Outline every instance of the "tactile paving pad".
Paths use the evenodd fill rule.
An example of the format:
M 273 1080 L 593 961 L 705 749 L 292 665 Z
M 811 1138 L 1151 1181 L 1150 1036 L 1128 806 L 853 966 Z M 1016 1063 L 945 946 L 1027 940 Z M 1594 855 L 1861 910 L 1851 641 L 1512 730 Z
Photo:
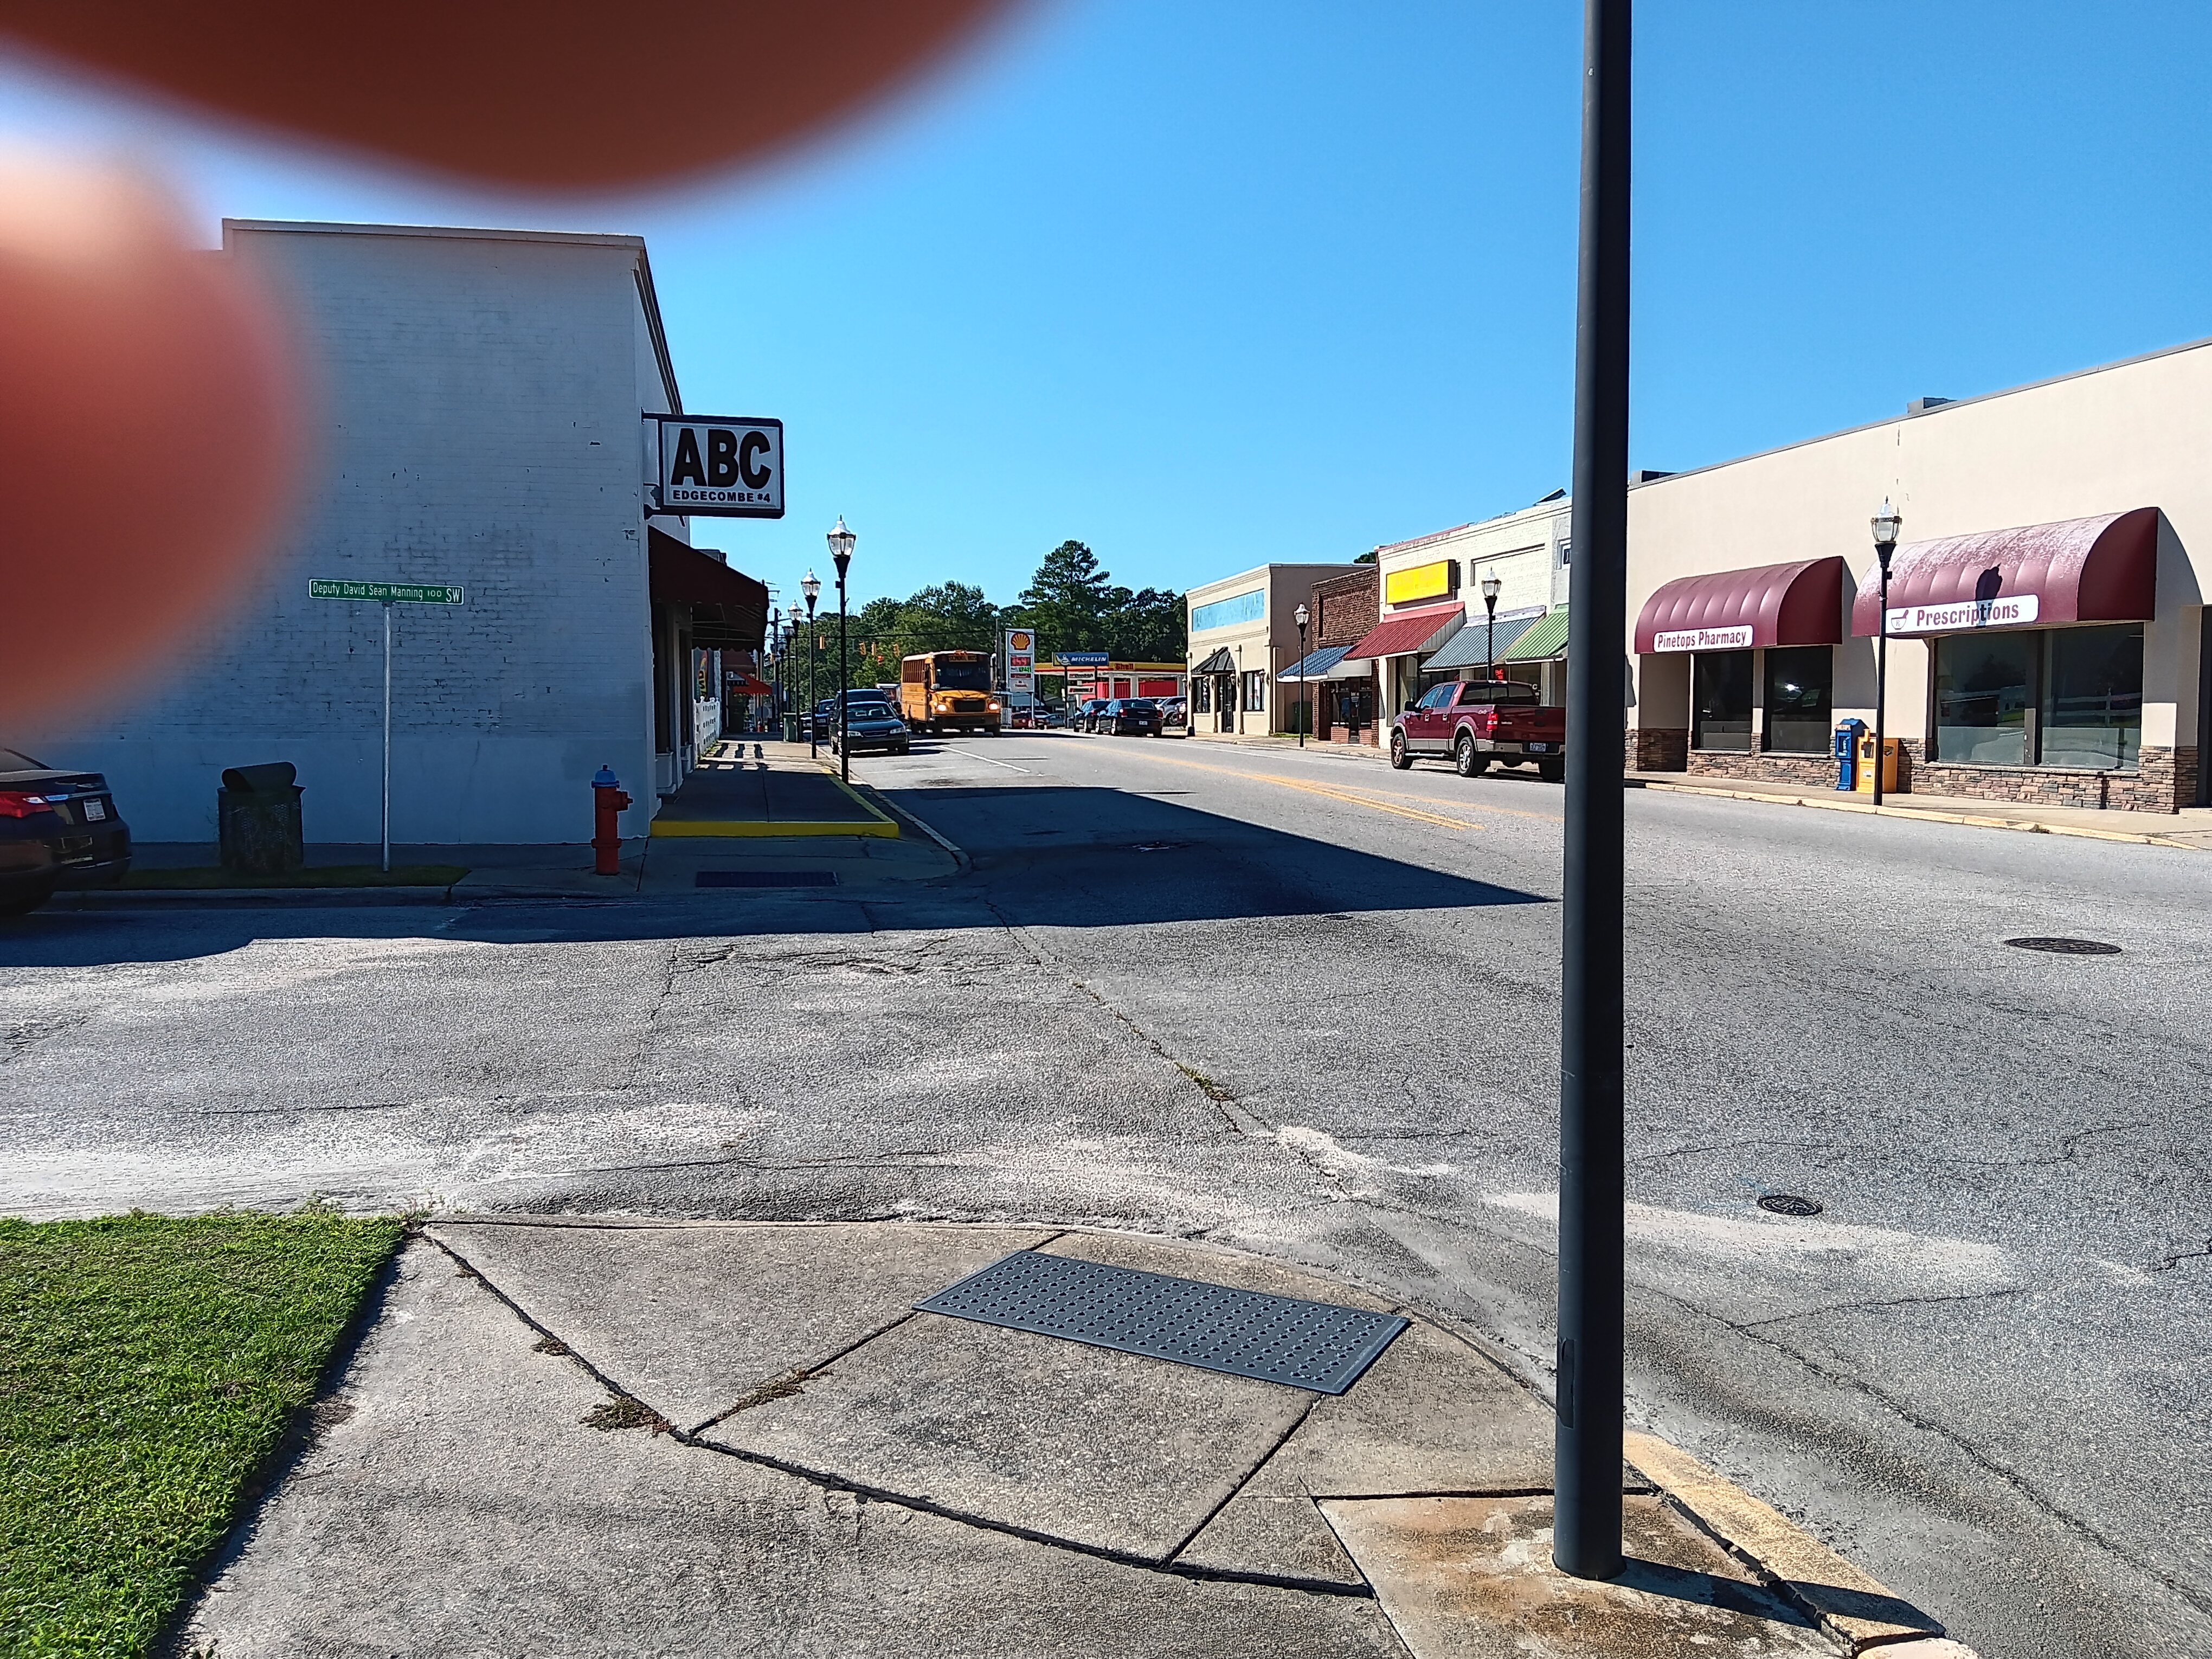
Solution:
M 1409 1322 L 1405 1318 L 1023 1249 L 914 1304 L 916 1309 L 1333 1395 L 1344 1394 Z

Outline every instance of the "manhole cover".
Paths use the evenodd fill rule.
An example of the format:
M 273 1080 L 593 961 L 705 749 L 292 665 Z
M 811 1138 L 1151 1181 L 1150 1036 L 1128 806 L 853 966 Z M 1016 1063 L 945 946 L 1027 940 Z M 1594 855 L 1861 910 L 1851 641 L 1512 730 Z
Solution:
M 1343 1394 L 1409 1322 L 1402 1317 L 1024 1250 L 1015 1253 L 915 1304 L 916 1309 L 1333 1395 Z
M 825 871 L 766 872 L 753 871 L 702 871 L 696 872 L 695 885 L 702 888 L 747 888 L 751 889 L 818 887 L 836 884 L 836 872 Z
M 2063 937 L 2025 937 L 2006 939 L 2003 944 L 2014 948 L 2057 954 L 2093 955 L 2119 954 L 2120 947 L 2108 943 L 2084 939 Z
M 1771 1194 L 1759 1198 L 1757 1201 L 1759 1207 L 1771 1213 L 1795 1218 L 1806 1218 L 1823 1213 L 1824 1206 L 1818 1201 L 1804 1196 L 1785 1194 Z
M 1133 849 L 1143 853 L 1155 853 L 1177 849 L 1187 844 L 1175 842 L 1157 842 L 1133 844 Z

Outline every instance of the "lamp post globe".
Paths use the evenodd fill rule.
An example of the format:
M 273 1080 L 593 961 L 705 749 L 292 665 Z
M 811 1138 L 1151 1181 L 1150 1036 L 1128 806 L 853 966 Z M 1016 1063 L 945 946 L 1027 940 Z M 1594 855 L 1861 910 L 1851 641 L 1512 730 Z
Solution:
M 1873 541 L 1880 568 L 1880 613 L 1878 623 L 1877 665 L 1872 804 L 1878 809 L 1883 801 L 1886 749 L 1886 695 L 1888 598 L 1892 574 L 1892 562 L 1901 530 L 1903 520 L 1886 496 L 1880 511 L 1870 521 Z
M 826 538 L 836 568 L 839 610 L 838 744 L 842 778 L 849 782 L 849 699 L 847 694 L 849 680 L 848 643 L 848 597 L 847 577 L 856 537 L 848 530 L 841 514 Z
M 1310 707 L 1306 687 L 1306 642 L 1310 616 L 1307 605 L 1302 601 L 1294 611 L 1294 619 L 1299 639 L 1300 720 L 1298 732 L 1298 745 L 1303 749 L 1305 742 L 1306 729 L 1310 723 Z

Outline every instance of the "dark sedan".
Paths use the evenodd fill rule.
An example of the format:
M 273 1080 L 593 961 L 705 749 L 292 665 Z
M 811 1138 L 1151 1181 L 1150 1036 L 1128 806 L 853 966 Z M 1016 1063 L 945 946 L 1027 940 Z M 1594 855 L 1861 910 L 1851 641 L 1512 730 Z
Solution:
M 875 749 L 897 754 L 909 753 L 912 742 L 909 729 L 885 702 L 854 702 L 848 705 L 846 714 L 847 737 L 853 754 Z M 833 751 L 837 748 L 838 734 L 833 730 L 830 737 Z
M 1097 731 L 1097 717 L 1107 706 L 1108 699 L 1085 699 L 1077 705 L 1069 720 L 1070 729 L 1079 732 L 1094 732 Z
M 120 882 L 131 866 L 131 843 L 128 828 L 116 811 L 105 778 L 100 774 L 57 769 L 14 750 L 0 746 L 0 915 L 21 915 L 37 908 L 60 888 L 109 885 Z
M 1097 717 L 1097 728 L 1110 735 L 1135 735 L 1158 737 L 1164 736 L 1164 716 L 1158 702 L 1150 699 L 1117 699 L 1109 702 Z

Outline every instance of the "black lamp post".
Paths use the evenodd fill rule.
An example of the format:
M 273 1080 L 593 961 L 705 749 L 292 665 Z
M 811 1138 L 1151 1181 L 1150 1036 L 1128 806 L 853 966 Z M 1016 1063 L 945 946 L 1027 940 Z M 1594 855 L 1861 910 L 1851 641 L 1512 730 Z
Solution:
M 1301 719 L 1297 746 L 1304 747 L 1306 728 L 1310 723 L 1310 708 L 1306 690 L 1306 643 L 1310 614 L 1307 605 L 1302 602 L 1295 609 L 1294 619 L 1298 634 L 1300 655 L 1299 668 Z
M 1577 343 L 1564 847 L 1559 1304 L 1553 1561 L 1565 1574 L 1586 1579 L 1610 1579 L 1622 1573 L 1625 1266 L 1624 970 L 1624 805 L 1626 574 L 1629 392 L 1631 0 L 1586 0 Z
M 1486 609 L 1486 681 L 1494 681 L 1494 629 L 1496 607 L 1502 587 L 1502 581 L 1493 572 L 1482 580 L 1480 589 Z
M 1887 655 L 1888 599 L 1892 573 L 1892 561 L 1903 521 L 1886 496 L 1880 513 L 1870 520 L 1875 549 L 1880 563 L 1881 613 L 1878 631 L 1878 644 L 1875 732 L 1872 794 L 1873 805 L 1878 809 L 1884 798 Z
M 841 515 L 827 538 L 836 567 L 840 613 L 840 672 L 838 694 L 839 747 L 842 777 L 849 782 L 848 683 L 847 574 L 856 537 L 848 530 Z
M 808 646 L 807 707 L 805 714 L 811 759 L 817 757 L 818 727 L 816 714 L 817 695 L 816 661 L 817 641 L 814 623 L 816 607 L 821 587 L 820 580 L 811 568 L 800 584 L 805 604 Z

